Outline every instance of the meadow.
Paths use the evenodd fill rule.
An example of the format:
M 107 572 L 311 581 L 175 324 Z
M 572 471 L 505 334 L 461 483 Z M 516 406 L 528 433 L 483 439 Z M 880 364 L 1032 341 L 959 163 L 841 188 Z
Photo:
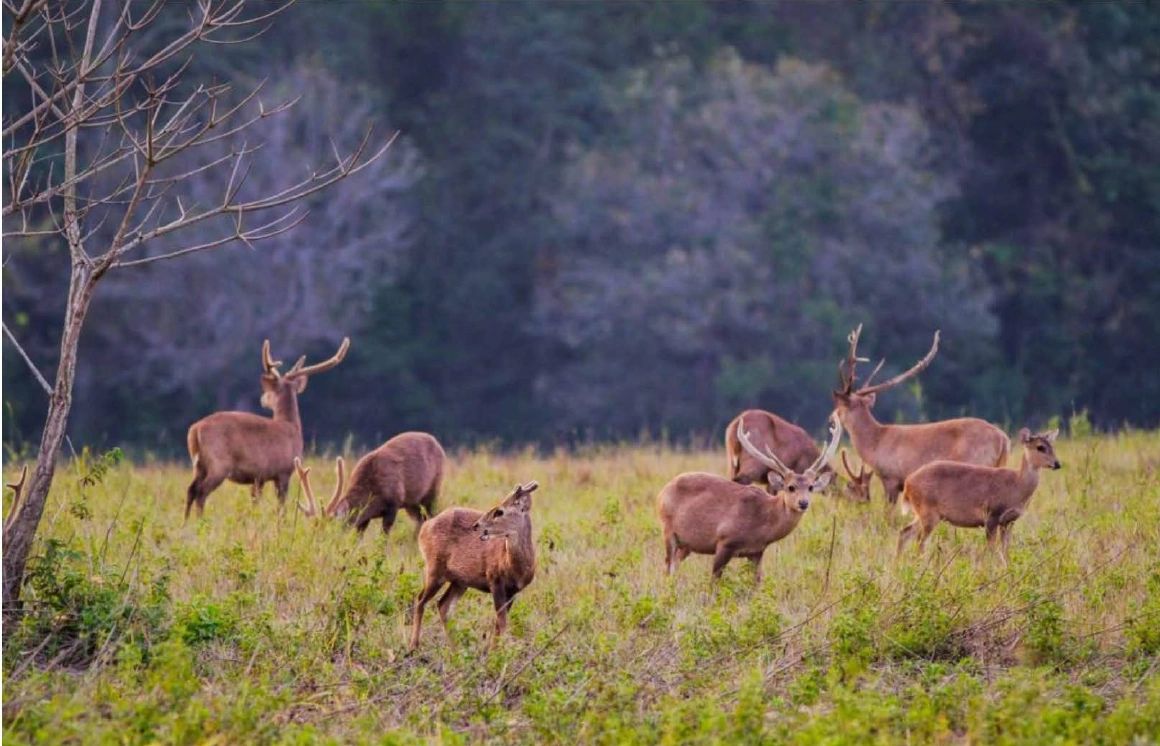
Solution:
M 709 557 L 690 556 L 674 579 L 666 578 L 654 497 L 669 478 L 685 470 L 724 471 L 724 452 L 649 445 L 600 446 L 573 452 L 452 451 L 441 505 L 491 506 L 518 481 L 539 480 L 533 514 L 539 568 L 535 582 L 515 599 L 508 635 L 490 655 L 483 651 L 493 618 L 490 598 L 472 591 L 458 604 L 448 642 L 430 605 L 419 652 L 408 656 L 409 611 L 423 572 L 411 522 L 403 514 L 385 539 L 376 522 L 361 538 L 338 523 L 308 519 L 290 507 L 279 517 L 271 486 L 255 506 L 246 487 L 226 485 L 210 496 L 204 519 L 181 524 L 189 466 L 86 455 L 61 466 L 49 500 L 22 610 L 4 623 L 3 735 L 5 743 L 471 743 L 476 741 L 598 743 L 1157 743 L 1160 734 L 1160 432 L 1062 438 L 1057 448 L 1064 470 L 1045 473 L 1028 512 L 1014 527 L 1009 568 L 986 552 L 982 532 L 938 527 L 924 556 L 893 557 L 898 530 L 908 519 L 884 511 L 879 484 L 869 505 L 846 501 L 837 488 L 815 501 L 795 532 L 765 553 L 765 581 L 754 589 L 749 563 L 734 560 L 715 592 L 709 581 Z M 329 495 L 334 479 L 331 457 L 314 456 L 312 481 L 319 496 Z

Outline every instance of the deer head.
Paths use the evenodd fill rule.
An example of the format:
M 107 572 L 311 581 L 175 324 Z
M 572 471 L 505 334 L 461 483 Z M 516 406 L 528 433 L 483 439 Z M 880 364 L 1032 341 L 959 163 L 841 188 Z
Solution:
M 484 541 L 520 534 L 527 530 L 527 518 L 532 506 L 531 495 L 539 486 L 535 480 L 523 485 L 517 484 L 510 495 L 504 499 L 501 503 L 484 514 L 472 527 L 480 533 L 480 539 Z
M 936 330 L 931 348 L 924 357 L 907 370 L 883 382 L 871 385 L 873 380 L 883 366 L 885 358 L 880 361 L 862 386 L 854 388 L 857 381 L 856 367 L 859 362 L 868 362 L 867 358 L 857 357 L 857 346 L 863 326 L 860 324 L 848 335 L 849 349 L 846 359 L 839 363 L 840 388 L 832 392 L 838 413 L 843 415 L 848 411 L 854 409 L 869 409 L 873 407 L 878 392 L 895 387 L 918 374 L 929 365 L 937 353 L 940 336 L 940 332 Z
M 848 464 L 846 448 L 841 450 L 841 460 L 847 475 L 848 481 L 845 492 L 848 497 L 860 502 L 870 502 L 870 487 L 873 471 L 867 468 L 864 464 L 860 464 L 857 474 Z
M 1033 435 L 1027 428 L 1022 428 L 1019 433 L 1019 440 L 1024 445 L 1025 456 L 1029 461 L 1031 466 L 1036 469 L 1049 468 L 1055 470 L 1061 469 L 1062 465 L 1054 453 L 1053 444 L 1058 435 L 1058 428 L 1053 430 Z
M 747 432 L 742 427 L 738 428 L 737 434 L 740 444 L 752 456 L 771 470 L 768 482 L 768 491 L 774 495 L 781 493 L 788 509 L 797 512 L 802 512 L 809 508 L 809 496 L 824 489 L 834 473 L 830 470 L 822 470 L 835 453 L 842 434 L 842 427 L 837 414 L 833 413 L 830 418 L 831 422 L 831 434 L 830 441 L 813 464 L 802 473 L 797 473 L 783 464 L 767 445 L 763 453 L 750 440 Z
M 300 357 L 291 369 L 284 374 L 279 371 L 283 361 L 272 359 L 269 339 L 264 341 L 262 347 L 262 360 L 264 372 L 261 377 L 261 386 L 262 390 L 261 405 L 271 410 L 276 410 L 279 401 L 288 395 L 297 395 L 304 391 L 310 376 L 333 368 L 343 361 L 350 345 L 349 337 L 344 337 L 336 354 L 326 361 L 309 366 L 305 366 L 306 356 Z
M 300 499 L 298 506 L 306 516 L 315 518 L 334 515 L 337 511 L 337 506 L 343 493 L 344 479 L 344 461 L 342 457 L 336 457 L 336 468 L 337 482 L 332 496 L 325 508 L 320 508 L 309 482 L 310 468 L 302 465 L 301 459 L 294 458 L 294 466 L 301 482 L 306 499 L 305 505 Z

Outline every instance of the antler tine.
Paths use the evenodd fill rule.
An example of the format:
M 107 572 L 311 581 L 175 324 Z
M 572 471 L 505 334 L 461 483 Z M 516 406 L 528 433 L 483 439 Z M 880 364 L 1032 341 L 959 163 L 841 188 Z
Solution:
M 843 432 L 841 423 L 836 411 L 830 415 L 831 427 L 831 437 L 829 442 L 818 458 L 806 471 L 810 473 L 816 473 L 819 468 L 828 463 L 833 456 L 837 449 Z
M 793 472 L 780 461 L 767 446 L 765 454 L 757 449 L 749 439 L 748 435 L 743 426 L 737 429 L 738 440 L 745 449 L 752 456 L 769 468 L 778 473 L 780 477 L 787 478 Z
M 337 479 L 335 489 L 324 511 L 324 515 L 332 515 L 343 494 L 344 482 L 344 460 L 340 455 L 336 459 L 336 475 Z
M 535 491 L 539 486 L 538 481 L 533 480 L 525 484 L 520 487 L 521 491 L 525 493 L 529 493 Z
M 317 504 L 311 487 L 309 481 L 309 476 L 310 468 L 303 466 L 300 458 L 294 458 L 294 464 L 295 470 L 298 475 L 307 499 L 307 503 L 305 506 L 300 499 L 297 506 L 309 517 L 317 516 Z
M 863 395 L 878 392 L 895 386 L 916 375 L 927 367 L 937 354 L 940 337 L 940 330 L 935 331 L 931 348 L 927 354 L 908 370 L 874 386 L 865 386 L 859 389 L 856 393 Z
M 273 360 L 270 353 L 270 343 L 267 338 L 263 343 L 262 348 L 262 359 L 265 372 L 273 374 L 280 377 L 281 375 L 277 370 L 283 363 L 279 360 Z
M 849 478 L 857 481 L 860 477 L 856 475 L 850 466 L 847 459 L 847 452 L 844 447 L 841 451 L 841 461 Z
M 22 468 L 20 479 L 16 482 L 7 483 L 7 487 L 14 489 L 14 496 L 7 520 L 4 523 L 4 530 L 6 535 L 8 527 L 12 524 L 22 505 L 21 500 L 28 472 L 28 466 L 26 463 Z
M 344 359 L 350 344 L 349 337 L 344 337 L 340 346 L 336 354 L 329 359 L 323 362 L 308 366 L 300 367 L 296 363 L 295 368 L 292 372 L 294 376 L 307 376 L 328 370 L 338 365 Z
M 866 380 L 864 386 L 869 386 L 877 374 L 879 373 L 883 366 L 886 358 L 882 358 L 877 365 L 870 375 Z
M 306 359 L 306 355 L 302 355 L 295 363 L 288 372 L 287 376 L 296 374 L 301 371 L 302 367 L 305 363 Z
M 846 360 L 839 363 L 839 372 L 841 384 L 845 393 L 851 392 L 856 379 L 856 367 L 857 363 L 865 360 L 857 357 L 857 347 L 863 327 L 861 323 L 847 336 L 849 348 Z

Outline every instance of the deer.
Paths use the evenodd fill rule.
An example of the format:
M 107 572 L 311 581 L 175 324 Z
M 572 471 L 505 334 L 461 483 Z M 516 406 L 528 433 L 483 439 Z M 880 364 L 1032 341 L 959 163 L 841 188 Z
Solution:
M 741 445 L 737 436 L 738 430 L 744 428 L 750 435 L 752 440 L 767 447 L 776 454 L 780 462 L 795 470 L 803 471 L 818 458 L 819 451 L 811 436 L 802 428 L 768 411 L 757 409 L 750 409 L 742 412 L 727 425 L 725 432 L 725 442 L 728 464 L 728 474 L 730 479 L 741 484 L 768 483 L 770 468 L 762 461 L 749 454 Z M 825 463 L 821 468 L 827 472 L 831 467 Z
M 753 566 L 755 584 L 760 584 L 763 577 L 761 565 L 764 552 L 769 545 L 784 538 L 794 530 L 810 504 L 810 496 L 823 490 L 833 476 L 833 470 L 822 471 L 834 453 L 843 432 L 837 415 L 831 415 L 831 439 L 820 455 L 801 472 L 796 472 L 783 463 L 767 444 L 763 452 L 756 447 L 743 427 L 737 430 L 738 442 L 751 456 L 769 469 L 769 479 L 766 488 L 743 484 L 709 473 L 692 472 L 678 475 L 661 490 L 657 498 L 657 508 L 663 531 L 666 571 L 671 576 L 690 553 L 713 555 L 712 580 L 718 582 L 726 565 L 736 556 L 747 558 Z
M 187 491 L 185 518 L 187 522 L 192 508 L 196 503 L 199 518 L 203 515 L 206 498 L 225 480 L 251 486 L 251 494 L 256 500 L 265 481 L 274 481 L 280 510 L 284 508 L 295 459 L 301 457 L 303 450 L 303 436 L 297 398 L 305 389 L 309 377 L 333 368 L 343 361 L 350 345 L 350 338 L 344 338 L 336 354 L 326 361 L 308 366 L 304 355 L 284 374 L 279 371 L 283 362 L 271 358 L 269 339 L 262 344 L 261 405 L 272 411 L 272 417 L 237 411 L 217 412 L 193 423 L 187 432 L 187 444 L 195 475 Z
M 307 496 L 307 503 L 297 506 L 309 517 L 343 517 L 362 534 L 373 519 L 381 518 L 383 533 L 388 534 L 400 509 L 405 510 L 416 523 L 417 528 L 434 513 L 435 504 L 442 484 L 446 454 L 435 436 L 422 432 L 406 432 L 393 437 L 376 449 L 365 455 L 357 462 L 344 492 L 343 485 L 343 465 L 340 457 L 337 464 L 338 480 L 334 493 L 324 508 L 320 508 L 309 486 L 308 477 L 309 469 L 302 469 L 300 461 L 294 464 Z
M 846 359 L 839 363 L 840 388 L 832 392 L 836 410 L 855 450 L 861 459 L 879 478 L 884 488 L 888 507 L 896 503 L 906 477 L 925 464 L 939 459 L 997 467 L 1005 466 L 1010 450 L 1010 439 L 1001 429 L 979 418 L 958 418 L 922 424 L 883 425 L 871 413 L 878 393 L 896 386 L 912 378 L 929 366 L 938 351 L 939 331 L 935 331 L 932 346 L 925 356 L 907 370 L 883 382 L 871 385 L 886 360 L 881 360 L 864 384 L 856 388 L 856 364 L 867 360 L 857 357 L 857 346 L 862 329 L 861 324 L 848 335 L 849 351 Z
M 961 528 L 985 528 L 987 544 L 993 548 L 999 536 L 999 552 L 1004 566 L 1008 565 L 1008 547 L 1012 525 L 1024 512 L 1038 485 L 1040 469 L 1060 470 L 1063 466 L 1053 451 L 1058 429 L 1033 435 L 1027 428 L 1022 428 L 1018 436 L 1024 450 L 1020 468 L 1016 470 L 941 460 L 930 463 L 915 471 L 905 480 L 902 499 L 912 507 L 915 518 L 899 532 L 896 556 L 900 556 L 907 541 L 918 534 L 917 552 L 921 554 L 932 531 L 942 521 Z
M 870 486 L 874 472 L 863 464 L 859 464 L 859 468 L 856 473 L 849 464 L 846 448 L 842 448 L 840 459 L 847 476 L 847 484 L 845 490 L 846 496 L 855 501 L 865 503 L 870 502 Z
M 508 612 L 516 595 L 531 583 L 535 576 L 536 562 L 530 514 L 532 506 L 531 494 L 538 489 L 538 482 L 532 481 L 525 484 L 516 484 L 511 493 L 497 505 L 486 512 L 460 507 L 448 508 L 420 527 L 418 543 L 425 562 L 424 586 L 415 603 L 410 647 L 412 651 L 418 648 L 425 605 L 443 588 L 448 588 L 437 601 L 438 612 L 449 640 L 448 618 L 457 600 L 470 588 L 491 594 L 496 614 L 494 631 L 487 648 L 492 649 L 506 629 Z

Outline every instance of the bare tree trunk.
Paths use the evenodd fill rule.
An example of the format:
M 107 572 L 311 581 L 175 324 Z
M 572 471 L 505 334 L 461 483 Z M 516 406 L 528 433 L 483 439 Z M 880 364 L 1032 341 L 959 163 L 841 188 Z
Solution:
M 79 341 L 85 318 L 89 309 L 96 278 L 89 266 L 83 264 L 72 267 L 70 288 L 55 386 L 49 404 L 35 469 L 26 493 L 21 496 L 22 507 L 3 535 L 3 576 L 2 603 L 5 612 L 11 611 L 18 602 L 27 562 L 54 475 L 56 460 L 66 433 L 67 422 L 71 407 Z

